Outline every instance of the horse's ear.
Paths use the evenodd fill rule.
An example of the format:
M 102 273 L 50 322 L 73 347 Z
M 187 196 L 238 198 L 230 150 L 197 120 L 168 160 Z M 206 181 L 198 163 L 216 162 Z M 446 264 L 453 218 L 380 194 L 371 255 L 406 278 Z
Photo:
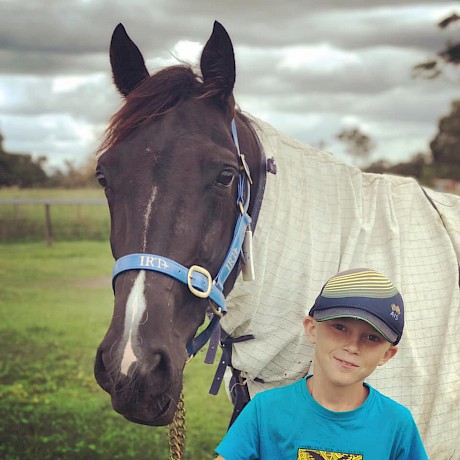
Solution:
M 230 38 L 226 30 L 219 22 L 215 21 L 212 33 L 203 50 L 200 63 L 204 83 L 212 93 L 218 95 L 223 101 L 227 101 L 232 94 L 235 81 L 235 62 L 233 46 Z
M 125 97 L 146 78 L 149 74 L 145 65 L 144 59 L 139 49 L 133 41 L 131 40 L 122 24 L 118 24 L 113 33 L 110 46 L 110 59 L 114 83 L 120 93 Z

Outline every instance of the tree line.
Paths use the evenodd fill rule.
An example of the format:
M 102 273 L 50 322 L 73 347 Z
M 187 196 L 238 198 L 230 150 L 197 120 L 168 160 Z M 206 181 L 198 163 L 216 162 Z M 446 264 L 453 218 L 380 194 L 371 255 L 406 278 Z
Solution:
M 460 180 L 460 100 L 456 100 L 452 102 L 450 113 L 440 119 L 438 126 L 438 132 L 430 144 L 430 152 L 417 152 L 408 161 L 392 164 L 384 160 L 378 160 L 361 169 L 367 172 L 394 174 L 413 177 L 423 184 L 430 186 L 435 178 Z M 83 164 L 77 165 L 71 161 L 67 160 L 63 168 L 57 168 L 50 172 L 45 172 L 46 157 L 42 156 L 34 160 L 30 154 L 15 154 L 6 152 L 3 147 L 3 138 L 0 133 L 0 187 L 16 186 L 22 188 L 45 187 L 61 187 L 66 188 L 89 187 L 96 187 L 97 183 L 94 177 L 95 165 L 95 159 L 89 156 Z M 336 136 L 344 145 L 348 154 L 356 164 L 364 164 L 369 157 L 375 147 L 374 141 L 359 128 L 351 128 L 340 131 Z
M 413 177 L 423 184 L 428 186 L 433 185 L 434 179 L 447 179 L 460 180 L 460 100 L 456 100 L 452 102 L 450 113 L 440 119 L 438 126 L 438 132 L 429 145 L 431 152 L 417 152 L 408 161 L 392 164 L 384 160 L 378 160 L 363 168 L 366 172 L 394 174 Z M 358 128 L 343 129 L 335 136 L 344 143 L 348 154 L 358 164 L 363 164 L 369 157 L 375 147 L 373 140 Z
M 4 138 L 0 132 L 0 187 L 38 188 L 39 187 L 73 188 L 88 187 L 97 187 L 97 182 L 94 177 L 95 165 L 95 159 L 89 157 L 83 164 L 78 166 L 74 162 L 67 160 L 62 168 L 55 168 L 49 172 L 46 171 L 46 164 L 47 160 L 46 156 L 41 156 L 34 160 L 30 154 L 8 153 L 3 146 Z

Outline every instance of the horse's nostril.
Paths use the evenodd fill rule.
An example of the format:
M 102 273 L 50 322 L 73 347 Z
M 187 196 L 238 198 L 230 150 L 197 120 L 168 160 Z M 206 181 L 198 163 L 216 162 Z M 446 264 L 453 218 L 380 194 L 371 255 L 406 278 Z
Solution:
M 168 363 L 168 359 L 167 355 L 161 352 L 156 352 L 151 354 L 146 364 L 145 368 L 146 374 L 154 373 L 158 373 L 161 375 L 167 373 L 170 367 Z
M 151 365 L 152 369 L 154 369 L 161 366 L 163 360 L 161 354 L 157 353 L 152 356 L 152 360 Z
M 113 382 L 108 372 L 103 360 L 103 351 L 99 348 L 97 352 L 94 367 L 94 374 L 97 382 L 105 391 L 110 392 L 110 388 L 112 387 Z

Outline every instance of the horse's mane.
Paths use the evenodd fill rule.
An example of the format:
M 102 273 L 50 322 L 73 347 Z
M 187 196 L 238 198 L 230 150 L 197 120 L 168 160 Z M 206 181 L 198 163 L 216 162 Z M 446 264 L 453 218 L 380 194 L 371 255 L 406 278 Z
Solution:
M 164 115 L 178 106 L 183 102 L 191 97 L 202 98 L 208 98 L 220 94 L 221 90 L 216 83 L 205 84 L 189 65 L 176 65 L 164 69 L 146 78 L 142 83 L 126 96 L 125 103 L 121 109 L 111 118 L 103 140 L 97 152 L 100 154 L 126 138 L 137 128 L 146 122 Z

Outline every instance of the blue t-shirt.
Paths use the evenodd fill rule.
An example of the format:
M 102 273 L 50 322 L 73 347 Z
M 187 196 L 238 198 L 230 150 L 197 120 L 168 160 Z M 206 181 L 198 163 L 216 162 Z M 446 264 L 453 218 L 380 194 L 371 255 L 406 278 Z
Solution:
M 333 412 L 318 404 L 310 395 L 304 379 L 287 386 L 258 393 L 244 409 L 215 451 L 227 460 L 248 460 L 253 459 L 272 460 L 313 460 L 317 459 L 360 460 L 428 460 L 417 428 L 409 410 L 366 384 L 369 389 L 369 394 L 364 403 L 355 410 L 343 412 Z

